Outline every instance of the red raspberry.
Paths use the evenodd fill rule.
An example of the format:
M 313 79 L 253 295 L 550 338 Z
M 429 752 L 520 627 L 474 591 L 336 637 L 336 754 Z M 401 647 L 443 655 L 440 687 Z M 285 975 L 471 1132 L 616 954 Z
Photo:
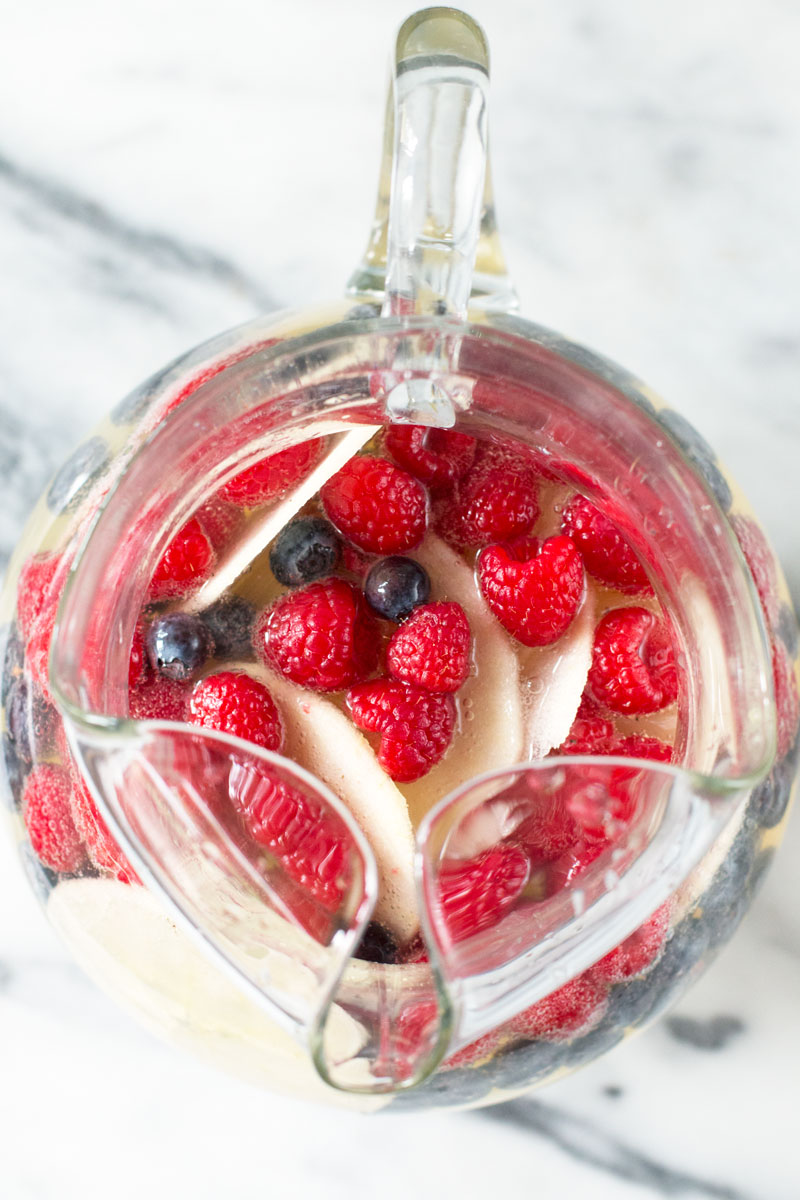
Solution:
M 393 635 L 387 648 L 387 664 L 390 676 L 434 692 L 455 692 L 461 687 L 469 674 L 470 662 L 470 627 L 463 609 L 457 602 L 438 602 L 417 607 L 412 614 Z
M 602 716 L 598 707 L 591 697 L 584 693 L 577 713 L 566 739 L 553 753 L 560 755 L 589 755 L 603 753 L 603 745 L 613 736 L 613 723 Z
M 427 516 L 425 490 L 419 482 L 406 472 L 383 459 L 368 455 L 354 457 L 321 488 L 320 497 L 327 516 L 346 538 L 365 551 L 378 554 L 404 553 L 418 545 L 424 536 Z
M 398 1081 L 411 1077 L 421 1050 L 434 1044 L 439 1017 L 435 1000 L 417 1000 L 406 1004 L 392 1022 L 381 1042 L 381 1053 L 374 1065 L 375 1074 L 391 1075 Z
M 772 648 L 773 677 L 777 719 L 777 756 L 780 760 L 788 753 L 797 732 L 800 715 L 800 704 L 794 665 L 783 643 L 775 642 Z
M 516 903 L 528 880 L 530 868 L 528 857 L 520 847 L 509 844 L 502 844 L 484 851 L 474 858 L 462 860 L 443 860 L 439 874 L 439 888 L 443 920 L 450 938 L 454 942 L 470 937 L 497 924 Z
M 143 629 L 141 625 L 137 625 L 133 637 L 129 662 L 129 688 L 134 688 L 142 681 L 147 672 L 147 658 L 145 646 Z
M 737 515 L 730 520 L 743 554 L 752 575 L 764 612 L 769 627 L 774 628 L 778 618 L 780 603 L 778 592 L 778 582 L 775 558 L 766 537 L 756 521 L 748 517 Z
M 85 842 L 92 862 L 98 869 L 112 873 L 120 881 L 127 884 L 141 883 L 136 873 L 107 827 L 83 778 L 76 773 L 74 777 L 71 800 L 72 814 L 76 827 Z
M 388 429 L 385 436 L 386 448 L 399 465 L 434 490 L 441 490 L 462 477 L 469 469 L 475 457 L 477 443 L 474 437 L 453 430 L 434 428 L 421 425 L 405 425 L 393 424 Z
M 657 738 L 636 734 L 623 737 L 618 736 L 610 738 L 601 749 L 594 751 L 594 753 L 612 756 L 636 758 L 664 762 L 671 762 L 673 755 L 673 747 Z
M 455 548 L 482 547 L 492 542 L 503 541 L 529 531 L 539 515 L 537 473 L 530 459 L 513 448 L 492 443 L 478 444 L 473 468 L 456 486 L 452 499 L 438 502 L 434 510 L 436 531 Z
M 321 458 L 325 439 L 311 439 L 266 457 L 238 474 L 218 491 L 222 498 L 239 507 L 252 508 L 281 497 L 305 478 Z
M 547 895 L 551 896 L 572 885 L 577 877 L 581 875 L 608 847 L 611 843 L 600 839 L 590 841 L 582 837 L 579 842 L 562 855 L 549 866 L 547 880 Z
M 433 693 L 400 681 L 381 679 L 352 687 L 345 700 L 357 727 L 382 735 L 377 760 L 391 778 L 399 782 L 411 782 L 423 776 L 443 757 L 451 742 L 455 726 L 456 712 L 454 700 L 451 695 Z
M 160 720 L 181 722 L 185 720 L 189 690 L 186 684 L 157 675 L 150 679 L 145 679 L 129 691 L 129 709 L 131 717 L 141 720 Z
M 278 777 L 263 763 L 255 769 L 249 763 L 247 769 L 231 771 L 230 779 L 230 799 L 243 819 L 249 837 L 272 852 L 292 879 L 306 889 L 329 912 L 338 909 L 347 889 L 349 875 L 348 834 L 342 821 L 319 802 Z
M 441 1069 L 445 1070 L 460 1068 L 464 1068 L 489 1059 L 502 1041 L 502 1036 L 497 1030 L 493 1030 L 449 1056 L 443 1061 Z
M 198 509 L 195 515 L 215 552 L 222 553 L 227 547 L 242 523 L 244 518 L 240 508 L 236 507 L 217 495 L 213 497 Z
M 596 963 L 589 973 L 590 979 L 601 984 L 615 984 L 642 974 L 652 965 L 660 955 L 666 942 L 670 917 L 670 904 L 666 903 L 626 939 Z
M 600 621 L 595 632 L 592 662 L 589 674 L 589 685 L 594 696 L 614 712 L 630 715 L 655 712 L 673 703 L 678 695 L 678 677 L 671 640 L 664 624 L 649 610 L 639 607 L 626 607 L 611 610 Z
M 296 684 L 318 691 L 336 691 L 366 678 L 376 669 L 380 652 L 380 634 L 378 624 L 368 609 L 361 592 L 351 584 L 337 578 L 329 578 L 280 597 L 263 616 L 256 635 L 256 645 L 267 663 Z
M 511 1021 L 508 1026 L 515 1033 L 525 1038 L 552 1041 L 566 1041 L 578 1034 L 586 1032 L 599 1022 L 607 1006 L 607 990 L 585 974 L 579 976 L 533 1005 Z
M 23 639 L 27 640 L 31 634 L 35 623 L 41 612 L 61 561 L 61 555 L 54 553 L 32 555 L 22 566 L 17 585 L 17 615 Z
M 194 689 L 190 697 L 188 719 L 190 723 L 238 737 L 272 751 L 280 750 L 283 740 L 283 730 L 280 716 L 270 692 L 262 683 L 244 673 L 227 671 L 205 677 Z
M 86 853 L 81 835 L 74 822 L 70 804 L 71 785 L 68 772 L 57 766 L 42 764 L 33 769 L 25 785 L 22 798 L 24 821 L 33 850 L 43 864 L 56 872 L 71 873 L 78 871 L 86 861 Z
M 523 847 L 533 863 L 549 862 L 558 858 L 573 847 L 580 839 L 581 827 L 568 809 L 562 797 L 553 795 L 537 797 L 535 810 L 522 821 L 513 834 L 513 841 Z
M 531 537 L 519 538 L 505 545 L 490 546 L 482 552 L 479 562 L 479 580 L 481 589 L 491 610 L 506 630 L 525 646 L 544 646 L 556 641 L 566 630 L 577 613 L 584 592 L 585 580 L 580 556 L 569 538 L 557 536 L 541 540 Z
M 562 532 L 570 537 L 580 552 L 587 571 L 603 583 L 622 592 L 636 594 L 652 594 L 652 589 L 644 568 L 629 544 L 608 517 L 582 496 L 576 496 L 567 506 L 563 513 Z
M 179 530 L 166 549 L 152 576 L 148 594 L 151 601 L 183 595 L 193 590 L 209 577 L 215 561 L 215 554 L 208 538 L 197 518 L 193 517 Z

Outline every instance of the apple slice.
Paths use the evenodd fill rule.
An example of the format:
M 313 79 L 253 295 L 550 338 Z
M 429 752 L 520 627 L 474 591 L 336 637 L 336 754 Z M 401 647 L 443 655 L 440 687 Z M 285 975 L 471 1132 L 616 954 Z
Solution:
M 282 715 L 286 736 L 285 755 L 328 785 L 347 807 L 364 833 L 377 859 L 380 891 L 374 918 L 389 927 L 402 942 L 413 936 L 420 926 L 413 873 L 414 835 L 406 802 L 401 792 L 378 764 L 374 751 L 367 740 L 344 713 L 328 699 L 294 684 L 262 665 L 246 663 L 241 668 L 261 679 L 274 697 Z
M 457 694 L 462 722 L 444 759 L 419 781 L 400 787 L 408 802 L 412 821 L 415 828 L 429 809 L 452 790 L 488 771 L 514 765 L 525 755 L 518 661 L 510 639 L 491 613 L 478 588 L 473 569 L 439 537 L 429 534 L 419 548 L 411 554 L 428 572 L 432 583 L 432 599 L 457 601 L 466 613 L 471 629 L 474 670 Z
M 595 626 L 596 600 L 593 584 L 587 580 L 585 595 L 579 611 L 566 632 L 551 646 L 532 649 L 519 647 L 523 691 L 526 697 L 525 729 L 526 757 L 533 760 L 544 758 L 565 740 L 576 716 L 586 684 L 591 662 Z

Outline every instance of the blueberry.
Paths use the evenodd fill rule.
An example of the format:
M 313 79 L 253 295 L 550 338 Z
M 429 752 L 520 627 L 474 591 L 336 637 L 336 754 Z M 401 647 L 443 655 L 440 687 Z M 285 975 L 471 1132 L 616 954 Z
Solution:
M 22 795 L 26 778 L 26 768 L 15 743 L 6 731 L 2 736 L 2 748 L 6 782 L 5 794 L 7 802 L 13 811 L 21 809 Z
M 276 538 L 269 555 L 270 567 L 277 581 L 288 587 L 297 587 L 331 574 L 337 566 L 341 552 L 341 540 L 330 522 L 321 517 L 307 516 L 297 518 L 285 527 Z
M 657 419 L 672 437 L 701 476 L 724 511 L 728 512 L 732 503 L 732 494 L 727 481 L 716 463 L 716 457 L 710 445 L 683 415 L 673 410 L 664 409 L 657 414 Z
M 241 596 L 229 595 L 221 598 L 201 614 L 201 619 L 213 638 L 216 656 L 220 658 L 242 659 L 253 656 L 252 634 L 256 613 L 255 607 Z
M 24 664 L 24 648 L 16 622 L 5 627 L 0 635 L 0 644 L 2 648 L 0 655 L 2 662 L 2 702 L 5 702 L 11 688 Z
M 395 964 L 398 960 L 398 944 L 394 936 L 385 926 L 373 921 L 368 924 L 356 951 L 353 956 L 364 961 L 382 964 Z
M 426 603 L 430 595 L 430 578 L 422 566 L 410 558 L 395 555 L 384 558 L 375 563 L 367 575 L 365 586 L 365 595 L 369 604 L 379 615 L 393 621 L 399 621 L 405 618 L 418 606 Z
M 751 802 L 755 818 L 763 828 L 772 828 L 779 824 L 785 814 L 791 795 L 797 766 L 791 759 L 787 759 L 775 767 L 767 779 L 762 782 L 755 790 Z
M 19 677 L 13 684 L 9 691 L 6 704 L 6 724 L 8 735 L 15 748 L 16 754 L 26 766 L 31 767 L 33 755 L 30 732 L 29 689 L 25 677 Z
M 46 494 L 46 502 L 49 509 L 56 514 L 74 510 L 82 501 L 103 470 L 107 467 L 110 457 L 110 449 L 106 441 L 98 436 L 94 436 L 78 447 L 54 477 Z
M 214 653 L 215 647 L 212 635 L 200 616 L 181 612 L 175 612 L 155 619 L 148 632 L 147 645 L 149 658 L 153 666 L 161 675 L 173 680 L 182 681 L 190 679 Z
M 794 612 L 790 606 L 785 603 L 781 605 L 777 623 L 777 631 L 792 658 L 797 654 L 798 646 L 798 623 Z

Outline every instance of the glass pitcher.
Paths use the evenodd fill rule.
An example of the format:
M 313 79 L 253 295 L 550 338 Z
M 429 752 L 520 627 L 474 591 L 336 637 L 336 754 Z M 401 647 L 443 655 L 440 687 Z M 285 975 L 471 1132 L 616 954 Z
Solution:
M 518 315 L 496 232 L 486 150 L 487 43 L 476 22 L 454 9 L 432 8 L 408 18 L 397 38 L 376 217 L 366 253 L 340 305 L 259 319 L 196 348 L 136 389 L 57 474 L 33 515 L 11 566 L 3 598 L 4 752 L 12 834 L 50 917 L 87 973 L 152 1029 L 225 1068 L 271 1087 L 362 1108 L 475 1105 L 503 1099 L 591 1060 L 661 1013 L 733 934 L 783 830 L 797 763 L 797 629 L 784 580 L 762 534 L 700 434 L 621 368 Z

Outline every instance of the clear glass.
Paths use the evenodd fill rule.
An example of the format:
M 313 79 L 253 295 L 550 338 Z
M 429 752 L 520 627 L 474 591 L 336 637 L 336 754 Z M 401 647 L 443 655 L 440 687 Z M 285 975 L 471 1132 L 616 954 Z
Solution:
M 390 127 L 391 204 L 380 198 L 375 237 L 354 281 L 358 302 L 260 320 L 198 348 L 137 389 L 59 473 L 36 511 L 15 557 L 4 594 L 4 746 L 13 833 L 52 919 L 83 966 L 119 1001 L 172 1041 L 266 1085 L 364 1108 L 487 1103 L 586 1062 L 653 1018 L 703 968 L 737 925 L 782 831 L 797 763 L 797 630 L 780 571 L 743 502 L 698 434 L 623 370 L 553 333 L 507 314 L 513 298 L 497 243 L 485 170 L 486 48 L 479 28 L 462 14 L 439 9 L 411 18 L 399 35 Z M 470 614 L 478 664 L 459 742 L 425 783 L 393 788 L 403 813 L 386 803 L 375 820 L 383 778 L 369 745 L 325 698 L 277 691 L 319 753 L 291 757 L 136 707 L 130 661 L 154 569 L 187 520 L 208 510 L 231 480 L 270 456 L 319 438 L 324 449 L 301 479 L 221 533 L 215 571 L 180 604 L 199 614 L 224 595 L 255 589 L 274 538 L 352 456 L 381 447 L 392 422 L 444 427 L 492 444 L 507 439 L 531 452 L 552 489 L 580 493 L 609 516 L 647 569 L 656 605 L 667 617 L 681 673 L 672 762 L 557 755 L 580 701 L 587 671 L 564 654 L 548 661 L 549 687 L 520 701 L 510 683 L 522 660 L 494 620 L 472 604 L 474 569 L 430 529 L 413 555 Z M 603 823 L 620 804 L 627 813 L 612 842 L 578 873 L 550 886 L 550 863 L 534 863 L 513 902 L 473 935 L 457 937 L 443 897 L 462 864 L 492 853 L 513 861 L 520 833 L 543 812 L 594 804 Z M 335 833 L 342 857 L 333 893 L 299 881 L 279 855 L 252 846 L 235 812 L 277 789 Z M 34 771 L 75 779 L 76 765 L 96 807 L 91 863 L 58 832 L 56 850 L 33 846 L 29 786 Z M 418 950 L 386 963 L 356 957 L 374 920 L 391 925 L 405 944 L 421 929 Z M 647 937 L 659 943 L 636 967 L 614 968 L 616 948 Z M 542 742 L 545 701 L 570 718 Z M 577 659 L 587 651 L 595 618 L 585 599 Z M 389 253 L 384 313 L 368 300 L 382 293 L 381 244 Z M 577 1016 L 552 1016 L 565 997 L 584 1004 Z M 621 602 L 593 586 L 598 611 Z M 469 270 L 479 266 L 467 321 Z

